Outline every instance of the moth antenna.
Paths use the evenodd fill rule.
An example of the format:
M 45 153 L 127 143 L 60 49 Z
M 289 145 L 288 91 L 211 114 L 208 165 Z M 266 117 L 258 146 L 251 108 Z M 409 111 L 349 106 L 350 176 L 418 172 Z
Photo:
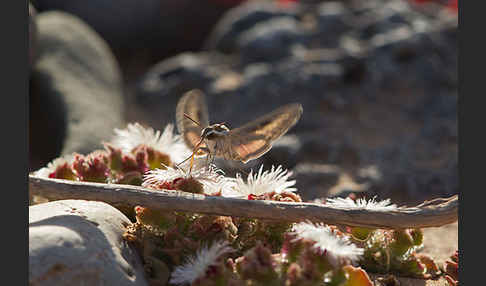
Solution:
M 190 116 L 185 113 L 184 114 L 185 117 L 193 122 L 202 128 L 201 124 L 195 120 L 190 117 Z

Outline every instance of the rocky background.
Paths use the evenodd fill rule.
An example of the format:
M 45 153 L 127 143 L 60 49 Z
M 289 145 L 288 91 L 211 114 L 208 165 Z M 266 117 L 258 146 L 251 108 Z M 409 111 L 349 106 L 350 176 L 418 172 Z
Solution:
M 285 103 L 300 102 L 305 108 L 300 122 L 264 156 L 245 165 L 232 162 L 219 162 L 228 173 L 246 171 L 260 164 L 281 164 L 294 171 L 298 189 L 305 199 L 359 192 L 384 198 L 391 197 L 398 202 L 414 203 L 428 198 L 458 193 L 457 150 L 457 9 L 444 1 L 421 3 L 403 0 L 341 1 L 225 1 L 221 0 L 147 1 L 136 5 L 131 1 L 120 1 L 114 8 L 111 1 L 74 1 L 38 0 L 30 4 L 31 67 L 30 92 L 30 168 L 34 171 L 60 154 L 76 152 L 86 153 L 100 147 L 100 142 L 112 135 L 112 129 L 136 121 L 161 129 L 168 123 L 174 122 L 176 102 L 183 92 L 197 87 L 206 93 L 212 122 L 226 122 L 234 128 Z
M 86 154 L 98 148 L 113 135 L 113 128 L 122 128 L 135 121 L 160 129 L 175 121 L 175 106 L 180 96 L 189 89 L 198 88 L 206 92 L 211 122 L 227 122 L 231 128 L 237 127 L 286 103 L 301 102 L 305 110 L 299 122 L 264 156 L 245 165 L 232 162 L 217 162 L 227 173 L 246 172 L 260 165 L 280 164 L 293 171 L 299 193 L 304 200 L 333 196 L 347 196 L 350 192 L 361 193 L 366 197 L 391 198 L 394 203 L 412 205 L 425 199 L 448 196 L 458 193 L 457 122 L 458 81 L 457 68 L 457 1 L 395 0 L 343 0 L 339 1 L 295 0 L 150 0 L 86 1 L 32 0 L 29 4 L 29 38 L 30 88 L 29 141 L 30 171 L 38 169 L 60 155 L 75 152 Z M 67 200 L 29 207 L 29 280 L 36 285 L 51 285 L 65 281 L 90 281 L 95 285 L 146 285 L 138 255 L 119 237 L 129 220 L 117 210 L 103 203 Z M 443 263 L 457 247 L 457 223 L 441 228 L 425 230 L 425 251 Z M 402 285 L 448 285 L 443 281 L 414 281 L 402 280 Z M 102 264 L 84 263 L 90 257 L 98 257 Z

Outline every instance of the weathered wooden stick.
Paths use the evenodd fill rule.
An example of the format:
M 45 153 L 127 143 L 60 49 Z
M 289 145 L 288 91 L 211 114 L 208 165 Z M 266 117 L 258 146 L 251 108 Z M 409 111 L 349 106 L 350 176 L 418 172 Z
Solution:
M 299 203 L 247 200 L 195 194 L 176 191 L 157 191 L 135 186 L 81 182 L 54 179 L 40 178 L 29 174 L 29 189 L 31 195 L 37 195 L 51 200 L 68 199 L 78 199 L 102 201 L 115 206 L 133 207 L 139 205 L 157 210 L 190 212 L 229 216 L 246 217 L 296 222 L 307 220 L 335 225 L 359 226 L 364 227 L 390 229 L 436 227 L 455 222 L 458 218 L 458 195 L 446 199 L 442 198 L 426 202 L 416 207 L 402 207 L 392 211 L 381 211 L 349 209 L 338 208 L 326 205 L 313 203 Z

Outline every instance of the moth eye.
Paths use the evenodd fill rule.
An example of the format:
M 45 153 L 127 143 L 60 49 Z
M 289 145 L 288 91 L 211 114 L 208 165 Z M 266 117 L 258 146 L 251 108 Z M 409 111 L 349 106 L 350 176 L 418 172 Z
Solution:
M 201 133 L 201 137 L 205 137 L 209 135 L 212 130 L 213 129 L 208 128 L 204 128 Z

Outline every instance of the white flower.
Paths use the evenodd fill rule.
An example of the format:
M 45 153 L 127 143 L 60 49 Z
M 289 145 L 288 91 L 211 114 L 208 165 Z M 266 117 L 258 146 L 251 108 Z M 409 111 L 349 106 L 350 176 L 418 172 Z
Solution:
M 142 186 L 145 187 L 149 187 L 153 185 L 161 184 L 165 182 L 171 182 L 177 178 L 186 178 L 186 173 L 183 169 L 179 168 L 174 168 L 166 166 L 167 169 L 158 169 L 150 170 L 144 174 Z
M 73 163 L 74 159 L 74 154 L 68 154 L 70 155 L 65 155 L 61 157 L 57 158 L 50 162 L 49 162 L 47 166 L 42 168 L 35 172 L 34 173 L 35 176 L 43 178 L 48 178 L 50 174 L 54 172 L 58 167 L 65 164 L 66 162 L 69 166 Z
M 171 182 L 178 178 L 187 178 L 192 177 L 201 183 L 205 194 L 212 194 L 221 191 L 223 194 L 233 187 L 234 183 L 233 179 L 225 177 L 222 170 L 215 167 L 215 165 L 204 165 L 204 167 L 198 165 L 196 169 L 195 167 L 190 173 L 189 168 L 185 169 L 178 167 L 174 168 L 166 166 L 167 169 L 157 169 L 148 171 L 144 176 L 142 186 L 150 188 L 153 185 L 158 185 L 167 182 Z
M 297 238 L 308 239 L 315 242 L 314 247 L 329 255 L 330 261 L 333 265 L 337 265 L 338 261 L 342 259 L 348 259 L 353 263 L 359 260 L 364 253 L 364 249 L 358 247 L 352 243 L 345 237 L 340 237 L 334 234 L 332 230 L 329 226 L 322 224 L 314 224 L 310 222 L 302 222 L 294 225 L 291 233 L 297 236 Z
M 281 165 L 279 165 L 276 170 L 274 166 L 272 166 L 271 170 L 263 172 L 263 166 L 262 164 L 258 172 L 254 174 L 252 169 L 247 178 L 246 182 L 242 179 L 239 173 L 236 176 L 236 180 L 234 188 L 239 193 L 243 195 L 247 196 L 251 194 L 256 195 L 261 195 L 265 193 L 275 191 L 276 193 L 289 192 L 294 192 L 298 189 L 294 188 L 290 188 L 295 184 L 296 180 L 288 181 L 288 179 L 293 173 L 283 169 Z
M 208 267 L 218 264 L 218 259 L 225 254 L 233 251 L 233 249 L 228 246 L 228 242 L 224 241 L 225 242 L 215 242 L 209 249 L 207 246 L 203 247 L 198 251 L 196 255 L 188 258 L 185 264 L 176 267 L 172 273 L 169 283 L 176 284 L 191 284 L 197 279 L 202 277 L 206 274 Z
M 373 197 L 373 198 L 367 201 L 366 199 L 358 199 L 355 201 L 350 198 L 333 198 L 335 199 L 327 198 L 326 200 L 326 204 L 335 208 L 348 209 L 372 210 L 375 211 L 387 211 L 396 210 L 397 208 L 396 204 L 391 204 L 389 199 L 377 202 L 375 199 L 377 197 Z
M 110 143 L 118 148 L 121 148 L 123 152 L 131 152 L 136 147 L 142 144 L 144 144 L 162 153 L 167 154 L 171 157 L 172 161 L 176 163 L 182 161 L 192 154 L 191 150 L 188 149 L 180 136 L 173 133 L 175 127 L 171 124 L 168 124 L 162 133 L 158 130 L 156 131 L 152 128 L 146 128 L 138 123 L 129 123 L 126 129 L 114 129 L 115 135 Z

